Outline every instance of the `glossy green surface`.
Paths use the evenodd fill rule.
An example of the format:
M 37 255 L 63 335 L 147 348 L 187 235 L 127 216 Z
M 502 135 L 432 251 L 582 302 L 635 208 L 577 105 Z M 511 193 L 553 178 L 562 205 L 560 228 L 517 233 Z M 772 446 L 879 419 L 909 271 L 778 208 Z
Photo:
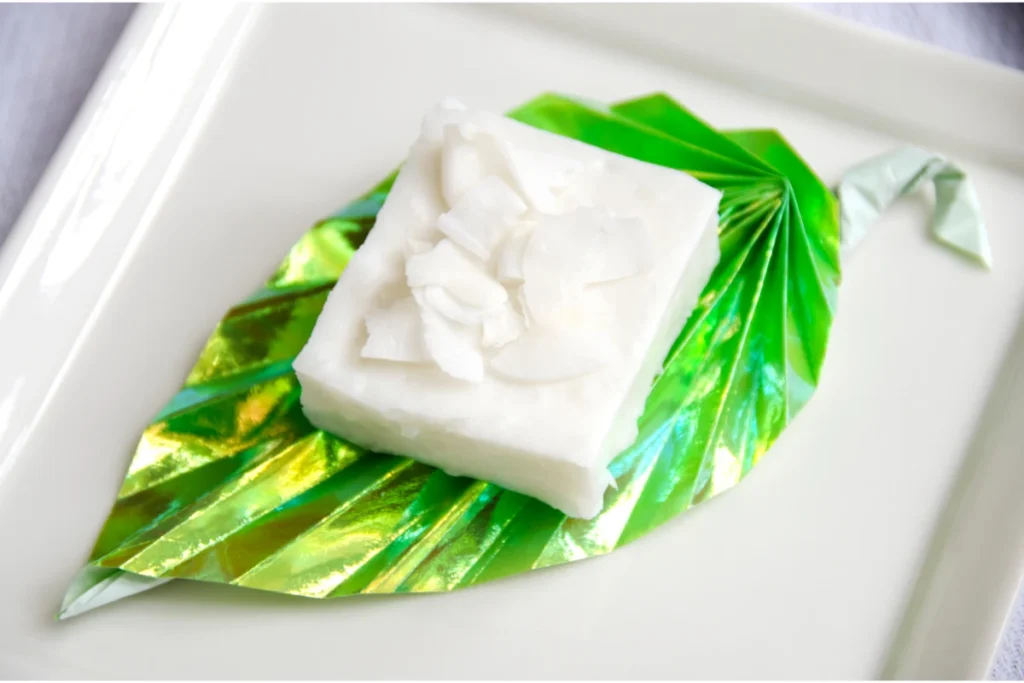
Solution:
M 369 453 L 309 426 L 299 407 L 299 386 L 289 365 L 308 337 L 329 290 L 372 225 L 389 183 L 312 228 L 294 247 L 261 291 L 229 312 L 212 335 L 183 388 L 144 433 L 114 507 L 90 558 L 90 568 L 70 591 L 65 607 L 78 614 L 116 581 L 121 571 L 157 578 L 189 578 L 317 597 L 370 593 L 445 591 L 529 570 L 599 555 L 620 547 L 690 507 L 736 484 L 759 460 L 814 392 L 825 355 L 839 278 L 837 206 L 829 191 L 775 131 L 717 132 L 665 96 L 656 95 L 605 108 L 547 94 L 510 114 L 523 122 L 629 156 L 680 169 L 725 192 L 720 207 L 721 260 L 688 323 L 680 333 L 649 396 L 636 443 L 611 463 L 618 488 L 607 491 L 603 512 L 591 520 L 574 520 L 535 500 L 482 481 L 453 477 L 408 459 Z

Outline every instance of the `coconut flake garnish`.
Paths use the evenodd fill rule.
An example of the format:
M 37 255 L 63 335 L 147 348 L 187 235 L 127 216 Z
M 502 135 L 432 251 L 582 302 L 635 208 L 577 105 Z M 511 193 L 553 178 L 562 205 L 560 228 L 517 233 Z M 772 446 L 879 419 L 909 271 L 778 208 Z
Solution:
M 487 368 L 506 379 L 524 382 L 557 382 L 591 373 L 613 361 L 617 347 L 600 331 L 607 323 L 597 286 L 641 274 L 653 269 L 654 257 L 646 227 L 640 219 L 614 216 L 609 211 L 592 208 L 586 192 L 595 190 L 586 180 L 589 168 L 569 157 L 515 148 L 494 134 L 493 120 L 479 115 L 467 121 L 458 103 L 446 102 L 424 126 L 426 139 L 442 146 L 439 195 L 449 209 L 438 216 L 436 227 L 443 236 L 436 244 L 411 240 L 406 248 L 405 276 L 411 294 L 387 309 L 374 310 L 365 317 L 369 335 L 361 356 L 410 363 L 432 362 L 451 377 L 470 382 L 482 382 Z
M 444 126 L 442 133 L 443 138 L 442 157 L 442 194 L 446 203 L 450 206 L 455 206 L 467 191 L 481 181 L 485 174 L 483 161 L 478 149 L 456 124 L 449 124 Z
M 435 141 L 443 138 L 443 133 L 446 126 L 455 123 L 465 117 L 466 107 L 456 99 L 448 97 L 444 99 L 439 103 L 423 118 L 421 128 L 421 137 L 429 141 Z
M 407 285 L 412 288 L 434 285 L 442 286 L 463 303 L 487 310 L 497 307 L 509 299 L 504 287 L 489 275 L 480 264 L 475 262 L 448 239 L 442 239 L 431 251 L 409 257 L 406 262 Z
M 492 251 L 503 239 L 516 220 L 527 210 L 527 206 L 511 187 L 498 177 L 491 175 L 464 191 L 451 210 L 439 217 L 437 227 L 454 242 L 482 260 L 488 260 Z
M 503 282 L 522 282 L 523 278 L 522 263 L 526 248 L 536 224 L 531 222 L 518 224 L 507 236 L 504 242 L 499 249 L 497 257 L 497 278 Z
M 483 321 L 486 311 L 462 303 L 437 284 L 413 290 L 414 297 L 419 305 L 428 306 L 449 320 L 470 327 L 480 325 Z
M 507 162 L 508 171 L 530 205 L 541 213 L 562 213 L 575 207 L 575 194 L 561 192 L 569 187 L 573 179 L 582 170 L 583 165 L 576 160 L 540 151 L 516 149 L 507 144 L 501 143 L 500 148 Z
M 538 321 L 545 322 L 576 315 L 586 285 L 618 280 L 645 272 L 653 267 L 654 257 L 643 222 L 633 218 L 617 218 L 597 209 L 577 209 L 566 214 L 546 217 L 538 225 L 526 246 L 522 262 L 522 271 L 525 281 L 524 294 L 531 316 Z
M 482 381 L 484 374 L 484 365 L 482 356 L 478 348 L 472 343 L 467 335 L 458 333 L 440 314 L 429 306 L 420 306 L 420 314 L 423 325 L 423 337 L 427 351 L 433 360 L 443 372 L 457 379 L 477 383 Z
M 587 256 L 599 230 L 595 211 L 575 211 L 561 216 L 549 216 L 540 221 L 526 245 L 522 262 L 522 271 L 524 279 L 523 292 L 531 319 L 541 323 L 554 323 L 566 317 L 571 309 L 577 306 L 586 282 L 586 272 Z
M 512 307 L 508 302 L 494 311 L 484 314 L 482 321 L 482 333 L 481 342 L 484 348 L 499 348 L 517 339 L 526 329 L 525 320 Z
M 418 363 L 428 361 L 429 357 L 424 342 L 424 332 L 417 304 L 410 296 L 398 301 L 388 308 L 376 309 L 367 314 L 366 319 L 368 338 L 360 353 L 361 357 L 401 362 Z

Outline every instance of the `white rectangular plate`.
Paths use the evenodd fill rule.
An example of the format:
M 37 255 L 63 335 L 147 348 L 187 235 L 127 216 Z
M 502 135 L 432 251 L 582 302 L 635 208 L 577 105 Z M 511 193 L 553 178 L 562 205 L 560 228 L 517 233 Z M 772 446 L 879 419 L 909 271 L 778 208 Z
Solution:
M 142 7 L 0 258 L 0 614 L 0 673 L 13 676 L 188 677 L 772 677 L 982 676 L 1024 564 L 1024 460 L 1020 456 L 1024 402 L 1024 334 L 1018 334 L 1024 293 L 1024 135 L 1024 80 L 1018 75 L 859 30 L 789 8 L 758 6 L 277 6 L 224 8 L 174 5 Z M 257 287 L 306 227 L 369 187 L 399 162 L 425 108 L 449 94 L 475 106 L 503 111 L 547 89 L 608 101 L 664 90 L 719 128 L 774 127 L 831 183 L 850 164 L 909 141 L 949 153 L 971 173 L 986 213 L 996 265 L 988 274 L 926 239 L 927 201 L 907 201 L 894 208 L 846 265 L 829 356 L 818 393 L 757 470 L 739 487 L 611 556 L 450 594 L 321 602 L 179 581 L 60 624 L 52 620 L 66 586 L 85 558 L 116 493 L 139 432 L 179 385 L 213 325 L 228 306 Z

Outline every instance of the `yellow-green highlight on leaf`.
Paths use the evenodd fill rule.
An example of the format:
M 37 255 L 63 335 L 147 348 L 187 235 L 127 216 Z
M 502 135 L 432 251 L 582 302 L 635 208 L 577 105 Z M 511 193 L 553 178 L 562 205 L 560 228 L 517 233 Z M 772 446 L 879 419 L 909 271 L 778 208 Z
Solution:
M 608 490 L 603 511 L 593 520 L 571 519 L 540 502 L 489 483 L 454 477 L 407 459 L 370 453 L 313 428 L 303 417 L 290 364 L 307 339 L 330 288 L 370 229 L 394 176 L 303 236 L 259 292 L 227 313 L 210 338 L 182 389 L 144 432 L 123 487 L 86 568 L 69 591 L 62 613 L 71 615 L 174 578 L 188 578 L 321 598 L 355 594 L 447 591 L 534 569 L 601 555 L 628 543 L 688 508 L 735 485 L 754 466 L 814 393 L 824 360 L 840 279 L 837 205 L 828 190 L 779 134 L 773 131 L 719 132 L 665 95 L 653 95 L 604 108 L 557 95 L 544 95 L 509 114 L 522 122 L 625 155 L 682 170 L 723 191 L 719 232 L 722 257 L 694 312 L 672 348 L 648 398 L 636 442 L 610 464 L 617 487 Z

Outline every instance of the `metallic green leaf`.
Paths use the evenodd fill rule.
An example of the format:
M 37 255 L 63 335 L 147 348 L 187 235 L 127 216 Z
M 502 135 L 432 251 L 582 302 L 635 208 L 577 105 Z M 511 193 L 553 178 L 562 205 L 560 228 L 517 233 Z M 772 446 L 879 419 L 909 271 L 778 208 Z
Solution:
M 829 191 L 775 131 L 718 132 L 666 96 L 654 95 L 606 108 L 546 94 L 509 114 L 520 121 L 622 154 L 685 171 L 724 192 L 720 210 L 721 261 L 652 388 L 635 443 L 610 465 L 618 487 L 607 492 L 603 512 L 592 520 L 571 519 L 540 502 L 485 482 L 453 477 L 408 459 L 370 453 L 313 428 L 302 415 L 290 362 L 305 343 L 330 288 L 368 232 L 394 176 L 302 237 L 260 292 L 227 313 L 207 343 L 184 386 L 143 435 L 118 498 L 86 568 L 70 591 L 62 613 L 70 615 L 173 578 L 191 578 L 320 598 L 367 593 L 446 591 L 533 569 L 595 556 L 622 546 L 684 510 L 734 485 L 754 466 L 813 393 L 824 360 L 839 279 L 837 206 Z

